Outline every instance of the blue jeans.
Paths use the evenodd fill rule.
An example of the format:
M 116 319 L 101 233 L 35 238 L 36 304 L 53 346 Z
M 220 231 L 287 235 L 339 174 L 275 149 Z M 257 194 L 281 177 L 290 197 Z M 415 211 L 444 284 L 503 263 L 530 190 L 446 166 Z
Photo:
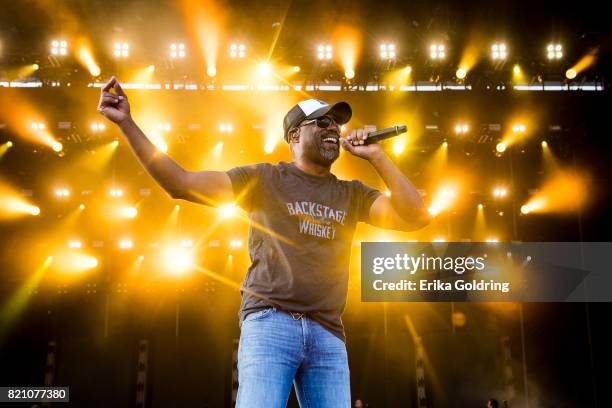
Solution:
M 293 385 L 301 408 L 350 408 L 350 393 L 349 370 L 345 343 L 308 317 L 302 316 L 296 320 L 291 314 L 273 308 L 270 308 L 248 314 L 242 323 L 238 354 L 238 367 L 239 385 L 236 408 L 285 408 Z

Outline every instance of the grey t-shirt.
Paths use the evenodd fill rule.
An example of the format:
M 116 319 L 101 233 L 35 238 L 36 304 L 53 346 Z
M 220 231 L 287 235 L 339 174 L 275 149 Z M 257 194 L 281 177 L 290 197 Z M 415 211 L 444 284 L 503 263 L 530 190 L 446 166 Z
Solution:
M 344 333 L 341 318 L 346 302 L 349 272 L 349 262 L 352 240 L 357 222 L 367 220 L 370 207 L 380 192 L 356 180 L 351 181 L 339 180 L 333 175 L 316 176 L 303 172 L 293 163 L 280 162 L 276 165 L 265 163 L 233 168 L 227 172 L 231 180 L 233 190 L 240 206 L 246 210 L 251 221 L 249 232 L 249 252 L 251 263 L 242 286 L 242 301 L 239 315 L 241 323 L 248 314 L 271 306 L 287 311 L 305 313 L 344 341 Z

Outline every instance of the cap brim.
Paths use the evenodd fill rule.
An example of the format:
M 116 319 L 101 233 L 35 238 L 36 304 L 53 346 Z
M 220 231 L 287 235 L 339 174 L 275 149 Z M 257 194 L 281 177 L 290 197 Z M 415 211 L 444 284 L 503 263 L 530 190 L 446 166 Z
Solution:
M 332 117 L 335 121 L 337 123 L 341 125 L 347 123 L 351 119 L 352 115 L 352 110 L 350 106 L 347 102 L 337 102 L 336 104 L 324 106 L 311 113 L 310 115 L 306 116 L 305 120 L 314 119 L 324 116 L 328 115 Z

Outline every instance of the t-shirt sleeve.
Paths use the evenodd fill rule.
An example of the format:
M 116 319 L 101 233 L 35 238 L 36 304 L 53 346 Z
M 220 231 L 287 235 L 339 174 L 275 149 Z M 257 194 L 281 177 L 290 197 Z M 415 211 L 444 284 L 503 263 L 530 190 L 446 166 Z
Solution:
M 261 166 L 255 164 L 251 165 L 235 167 L 226 172 L 230 178 L 234 195 L 236 198 L 236 203 L 247 211 L 250 211 L 253 207 L 258 191 Z
M 369 217 L 369 212 L 372 205 L 377 198 L 381 195 L 380 191 L 364 184 L 356 179 L 351 182 L 353 190 L 353 207 L 357 213 L 357 221 L 366 222 Z

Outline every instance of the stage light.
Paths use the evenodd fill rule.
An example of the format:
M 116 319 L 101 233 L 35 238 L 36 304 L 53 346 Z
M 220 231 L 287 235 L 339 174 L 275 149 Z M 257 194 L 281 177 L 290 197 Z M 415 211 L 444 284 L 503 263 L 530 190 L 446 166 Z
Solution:
M 39 68 L 39 64 L 33 63 L 35 64 L 31 64 L 33 65 L 31 66 L 34 71 L 38 70 Z
M 99 122 L 95 122 L 91 124 L 91 130 L 94 132 L 101 132 L 105 130 L 106 128 L 105 124 Z
M 507 196 L 507 189 L 504 187 L 495 187 L 493 191 L 493 196 L 496 198 L 502 198 Z
M 442 147 L 445 149 L 449 148 L 448 147 L 448 142 L 444 141 L 442 144 Z
M 70 190 L 66 188 L 59 188 L 55 190 L 55 196 L 59 198 L 65 198 L 70 196 Z
M 355 75 L 355 71 L 354 70 L 349 68 L 345 70 L 345 77 L 348 79 L 353 79 Z
M 301 70 L 300 66 L 293 66 L 292 68 L 292 72 L 295 73 L 301 72 L 299 71 Z
M 484 205 L 481 203 L 479 203 L 477 207 L 480 211 L 481 210 L 484 208 Z
M 409 66 L 407 66 L 403 69 L 404 73 L 404 75 L 408 76 L 411 75 L 412 71 L 412 67 L 408 65 Z
M 332 51 L 333 50 L 331 45 L 319 45 L 317 48 L 317 58 L 320 60 L 331 60 L 333 56 Z
M 259 76 L 264 77 L 269 75 L 272 71 L 271 64 L 266 62 L 263 62 L 258 65 L 257 70 Z
M 29 210 L 30 214 L 36 216 L 40 215 L 40 208 L 36 206 L 29 206 Z
M 31 124 L 31 128 L 34 130 L 44 130 L 46 126 L 45 125 L 44 123 L 38 122 L 32 122 Z
M 170 58 L 175 59 L 180 58 L 180 59 L 184 58 L 186 54 L 185 51 L 185 47 L 183 43 L 172 43 L 170 46 Z
M 562 45 L 560 44 L 549 44 L 547 47 L 547 58 L 550 60 L 558 60 L 562 58 L 563 56 L 563 52 Z
M 241 248 L 243 245 L 243 241 L 238 239 L 234 239 L 232 240 L 231 240 L 229 245 L 230 245 L 231 248 Z
M 228 123 L 221 123 L 219 126 L 219 128 L 220 132 L 225 133 L 229 133 L 233 132 L 234 129 L 232 124 Z
M 167 132 L 171 131 L 172 128 L 170 124 L 168 123 L 159 123 L 157 126 L 157 130 L 161 132 Z
M 499 142 L 496 146 L 496 148 L 497 152 L 502 153 L 506 150 L 507 147 L 505 143 L 501 142 Z
M 433 239 L 432 242 L 439 243 L 447 242 L 446 241 L 446 239 L 441 237 L 437 237 Z
M 459 79 L 463 79 L 465 78 L 467 74 L 467 70 L 465 68 L 461 67 L 457 69 L 456 73 L 456 77 Z
M 147 70 L 150 74 L 151 73 L 155 72 L 155 65 L 150 65 L 148 67 L 147 65 Z
M 6 146 L 10 148 L 11 147 L 13 146 L 13 142 L 11 141 L 7 141 L 6 144 Z
M 169 247 L 164 250 L 162 254 L 163 261 L 164 265 L 169 272 L 177 276 L 181 276 L 187 272 L 192 266 L 193 262 L 193 255 L 191 250 L 179 247 Z
M 542 141 L 541 144 L 542 148 L 546 148 L 548 147 L 548 143 L 546 141 Z
M 90 46 L 85 43 L 81 43 L 78 48 L 78 52 L 77 56 L 79 61 L 87 68 L 90 74 L 95 77 L 99 76 L 101 74 L 101 70 L 99 66 L 96 62 L 92 51 Z
M 109 190 L 109 194 L 111 197 L 116 198 L 123 197 L 124 193 L 122 189 L 117 188 L 113 188 Z
M 467 134 L 469 130 L 469 126 L 467 124 L 463 123 L 460 123 L 455 126 L 455 133 L 459 135 Z
M 492 237 L 491 238 L 487 238 L 486 241 L 488 243 L 497 243 L 500 241 L 496 238 Z
M 394 155 L 398 156 L 402 154 L 404 152 L 405 148 L 405 142 L 403 141 L 404 140 L 398 139 L 394 141 L 393 146 L 393 151 Z
M 274 150 L 275 145 L 272 143 L 266 143 L 264 146 L 264 152 L 267 154 L 271 154 Z
M 513 73 L 515 77 L 520 76 L 522 72 L 520 67 L 517 63 L 513 68 Z
M 225 219 L 225 218 L 229 218 L 235 215 L 236 213 L 237 208 L 235 204 L 231 203 L 232 204 L 227 204 L 220 207 L 219 208 L 220 218 Z
M 520 123 L 518 124 L 513 125 L 512 130 L 513 133 L 525 133 L 526 129 L 526 125 Z
M 208 66 L 206 71 L 208 76 L 212 78 L 215 77 L 217 72 L 216 67 L 212 66 Z
M 80 204 L 79 207 L 80 210 L 84 210 L 85 209 L 85 205 L 84 204 Z
M 571 69 L 571 68 L 566 71 L 566 78 L 568 79 L 572 79 L 576 78 L 577 74 L 577 71 L 575 69 Z
M 134 248 L 133 247 L 133 241 L 130 239 L 123 239 L 121 240 L 120 240 L 118 245 L 120 249 L 125 250 Z
M 390 190 L 385 190 L 384 194 L 386 195 L 384 196 L 391 197 L 392 194 Z
M 52 41 L 51 42 L 51 47 L 50 49 L 51 55 L 58 56 L 65 56 L 67 55 L 68 45 L 67 41 L 63 40 L 54 40 Z
M 505 44 L 503 43 L 497 43 L 492 45 L 491 50 L 491 55 L 493 60 L 503 60 L 507 58 L 507 48 Z
M 237 58 L 241 58 L 239 59 L 245 58 L 246 54 L 246 48 L 244 44 L 231 44 L 230 47 L 230 57 L 235 59 Z
M 383 59 L 395 59 L 396 57 L 396 52 L 395 45 L 393 44 L 381 44 L 380 47 L 380 58 Z
M 119 58 L 127 58 L 129 55 L 129 44 L 126 42 L 115 42 L 114 45 L 114 49 L 113 53 L 114 57 Z
M 445 46 L 442 44 L 432 44 L 430 47 L 430 58 L 436 60 L 440 60 L 445 58 Z
M 79 249 L 83 246 L 82 245 L 81 241 L 77 240 L 71 240 L 69 241 L 68 242 L 68 247 L 72 249 Z
M 138 213 L 138 212 L 137 208 L 131 206 L 128 206 L 120 208 L 119 213 L 122 217 L 132 219 L 136 217 Z
M 51 146 L 53 151 L 57 152 L 61 152 L 63 150 L 63 146 L 62 143 L 55 141 L 53 141 Z
M 194 245 L 193 244 L 192 240 L 186 239 L 184 239 L 180 241 L 180 247 L 186 248 L 190 248 Z

